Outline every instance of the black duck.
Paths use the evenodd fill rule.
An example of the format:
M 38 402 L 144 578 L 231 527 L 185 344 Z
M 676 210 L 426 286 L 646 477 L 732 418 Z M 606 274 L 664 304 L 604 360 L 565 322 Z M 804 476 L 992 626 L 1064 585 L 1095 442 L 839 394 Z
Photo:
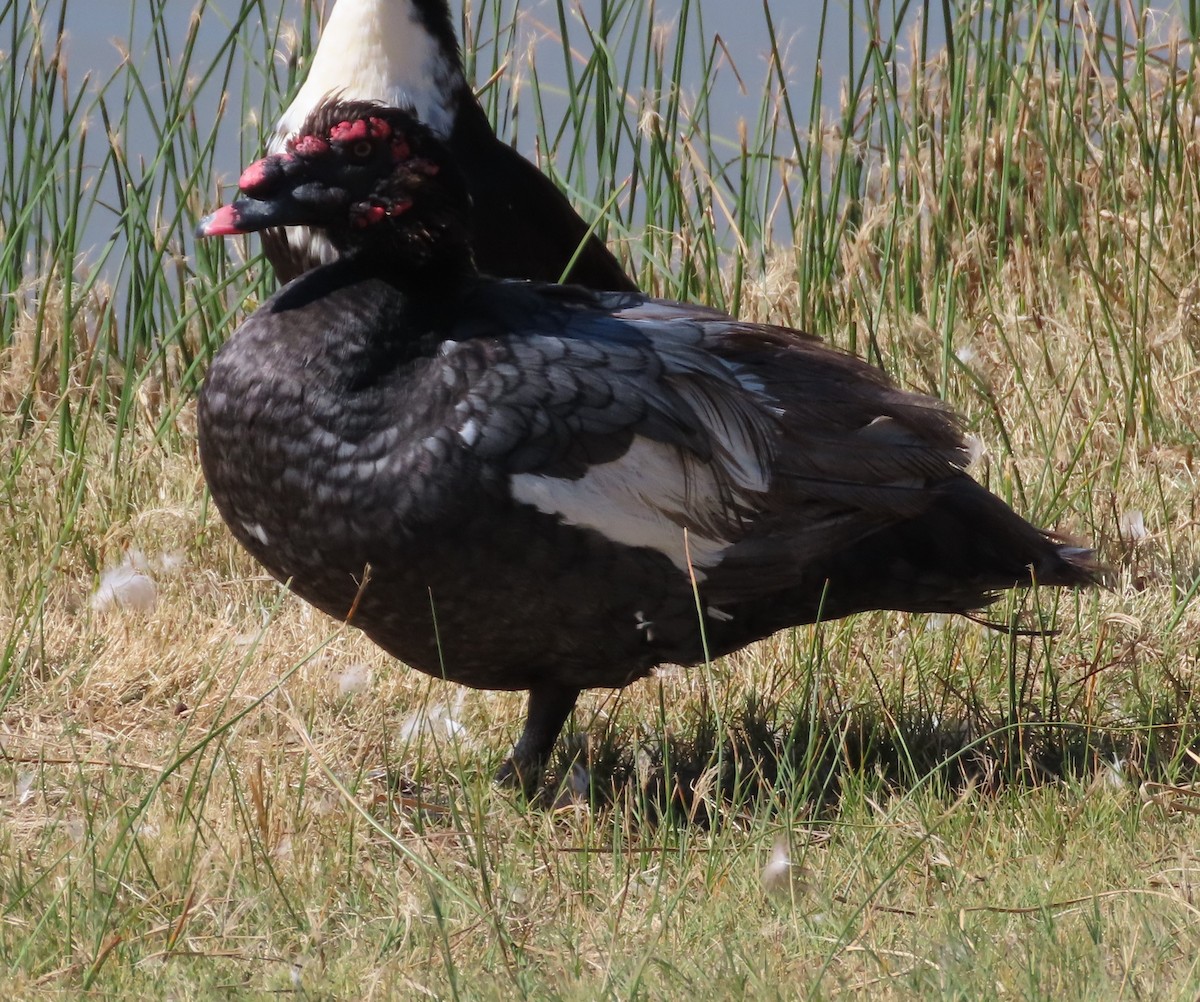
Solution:
M 533 783 L 581 689 L 626 686 L 664 662 L 695 665 L 788 627 L 872 609 L 969 614 L 1012 586 L 1087 586 L 1096 576 L 1091 554 L 1030 525 L 963 471 L 969 459 L 958 420 L 936 399 L 898 389 L 875 368 L 792 329 L 740 322 L 710 309 L 646 297 L 480 277 L 471 259 L 468 186 L 447 147 L 408 113 L 356 102 L 319 105 L 288 149 L 246 168 L 239 198 L 199 223 L 200 236 L 246 233 L 270 226 L 306 224 L 323 232 L 342 256 L 283 287 L 242 324 L 211 365 L 199 404 L 200 454 L 212 497 L 235 536 L 272 574 L 322 611 L 362 629 L 385 650 L 423 672 L 474 687 L 530 691 L 528 722 L 501 774 Z

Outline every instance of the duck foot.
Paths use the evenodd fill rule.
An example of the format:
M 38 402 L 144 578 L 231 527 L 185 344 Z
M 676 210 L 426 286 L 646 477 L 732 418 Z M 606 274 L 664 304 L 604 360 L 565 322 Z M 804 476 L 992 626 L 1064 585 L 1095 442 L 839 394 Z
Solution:
M 536 791 L 558 736 L 568 716 L 574 707 L 581 690 L 554 686 L 544 686 L 530 690 L 526 722 L 523 731 L 512 752 L 497 772 L 495 781 L 498 785 L 521 789 L 528 798 Z

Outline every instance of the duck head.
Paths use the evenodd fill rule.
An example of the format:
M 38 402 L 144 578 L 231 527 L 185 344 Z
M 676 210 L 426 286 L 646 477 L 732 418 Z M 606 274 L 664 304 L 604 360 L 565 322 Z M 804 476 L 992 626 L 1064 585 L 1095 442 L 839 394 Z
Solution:
M 310 114 L 284 151 L 264 158 L 246 167 L 239 180 L 240 197 L 200 220 L 196 233 L 200 237 L 246 234 L 271 227 L 303 225 L 318 229 L 346 256 L 376 249 L 409 264 L 455 254 L 468 255 L 469 198 L 461 175 L 440 140 L 408 111 L 368 102 L 335 100 L 323 102 Z

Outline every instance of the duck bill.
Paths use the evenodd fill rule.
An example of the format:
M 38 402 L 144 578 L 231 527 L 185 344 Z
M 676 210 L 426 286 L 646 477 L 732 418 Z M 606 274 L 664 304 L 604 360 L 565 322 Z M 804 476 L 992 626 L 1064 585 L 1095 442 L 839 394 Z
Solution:
M 312 210 L 301 205 L 294 197 L 294 187 L 300 180 L 291 176 L 295 168 L 295 159 L 288 154 L 277 154 L 254 162 L 245 169 L 238 180 L 240 194 L 238 198 L 202 219 L 196 227 L 197 237 L 224 236 L 246 234 L 271 227 L 311 222 Z
M 266 201 L 249 198 L 240 198 L 201 219 L 196 228 L 196 237 L 214 237 L 246 234 L 277 226 L 294 225 L 310 221 L 311 211 L 305 212 L 302 207 L 289 198 L 284 198 Z

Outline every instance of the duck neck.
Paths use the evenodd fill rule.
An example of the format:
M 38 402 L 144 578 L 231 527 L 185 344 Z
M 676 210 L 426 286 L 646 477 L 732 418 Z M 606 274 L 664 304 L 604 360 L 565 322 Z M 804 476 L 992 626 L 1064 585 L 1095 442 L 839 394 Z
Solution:
M 356 271 L 383 279 L 401 290 L 408 299 L 416 301 L 433 298 L 442 299 L 474 280 L 478 274 L 469 245 L 464 241 L 441 238 L 417 241 L 367 243 L 355 248 L 345 256 L 351 260 Z

